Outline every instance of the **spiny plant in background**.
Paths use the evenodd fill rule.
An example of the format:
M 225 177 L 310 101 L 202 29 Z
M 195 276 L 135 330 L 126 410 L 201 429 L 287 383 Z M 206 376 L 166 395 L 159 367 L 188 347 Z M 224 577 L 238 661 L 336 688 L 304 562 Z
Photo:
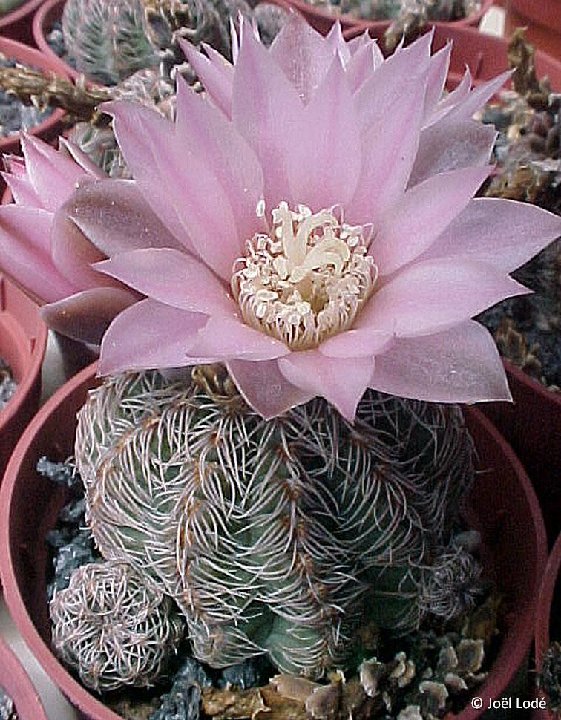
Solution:
M 80 72 L 85 74 L 88 78 L 106 85 L 114 85 L 137 70 L 157 65 L 158 61 L 157 55 L 146 34 L 145 26 L 144 7 L 140 0 L 66 0 L 62 18 L 62 27 L 66 50 L 70 63 Z
M 180 47 L 180 40 L 186 40 L 198 46 L 204 43 L 231 60 L 231 23 L 237 24 L 240 12 L 249 19 L 253 17 L 253 12 L 246 0 L 66 0 L 62 19 L 62 31 L 66 52 L 71 63 L 89 79 L 113 86 L 139 70 L 160 66 L 161 77 L 171 78 L 179 65 L 185 69 L 185 62 Z M 274 13 L 261 9 L 257 16 L 266 26 L 270 15 L 278 16 L 278 10 Z M 274 6 L 264 5 L 270 9 Z
M 539 205 L 560 215 L 561 208 L 561 94 L 553 92 L 547 78 L 538 78 L 535 66 L 535 49 L 525 40 L 524 29 L 517 29 L 509 42 L 509 62 L 513 70 L 513 85 L 514 93 L 506 95 L 499 107 L 504 116 L 508 135 L 504 128 L 497 144 L 496 153 L 499 171 L 486 188 L 486 196 L 514 199 Z M 492 118 L 493 107 L 488 111 Z
M 481 0 L 400 0 L 393 6 L 398 5 L 397 12 L 393 11 L 382 18 L 372 15 L 370 19 L 390 19 L 392 22 L 385 35 L 386 48 L 390 50 L 394 49 L 403 36 L 409 40 L 414 39 L 428 22 L 447 22 L 465 18 L 479 10 L 481 6 Z M 356 2 L 356 0 L 342 0 L 342 2 Z
M 561 712 L 561 644 L 558 642 L 552 642 L 544 655 L 541 672 L 538 677 L 538 685 L 547 696 L 549 710 L 557 715 Z

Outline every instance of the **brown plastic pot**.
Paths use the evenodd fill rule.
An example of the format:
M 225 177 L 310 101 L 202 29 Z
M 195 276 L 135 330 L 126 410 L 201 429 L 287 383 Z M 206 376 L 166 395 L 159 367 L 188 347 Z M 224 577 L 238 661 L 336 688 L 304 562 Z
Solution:
M 536 617 L 535 632 L 535 644 L 534 648 L 537 672 L 541 670 L 545 654 L 552 640 L 561 640 L 561 617 L 554 619 L 553 614 L 554 607 L 561 614 L 561 585 L 560 581 L 561 559 L 561 535 L 559 535 L 548 559 L 539 595 Z M 556 720 L 556 716 L 547 709 L 534 711 L 533 720 Z M 547 697 L 540 692 L 541 697 L 547 701 Z
M 561 61 L 561 0 L 506 0 L 505 7 L 506 12 L 505 19 L 505 31 L 507 38 L 518 27 L 527 27 L 526 37 L 539 48 Z
M 54 459 L 64 459 L 72 452 L 76 412 L 83 405 L 88 390 L 96 385 L 95 365 L 91 365 L 63 386 L 39 411 L 20 440 L 11 458 L 0 494 L 0 569 L 7 605 L 22 636 L 49 676 L 75 706 L 90 720 L 117 720 L 118 716 L 82 687 L 55 658 L 49 646 L 49 625 L 46 598 L 47 551 L 44 539 L 46 534 L 55 524 L 57 515 L 65 500 L 65 492 L 37 474 L 35 468 L 38 458 L 44 455 Z M 476 409 L 470 408 L 466 411 L 467 421 L 478 451 L 480 469 L 466 507 L 466 518 L 470 526 L 480 531 L 484 540 L 483 559 L 486 572 L 507 599 L 507 610 L 501 647 L 487 679 L 477 693 L 485 698 L 497 698 L 503 694 L 526 659 L 533 635 L 533 621 L 537 594 L 546 558 L 545 532 L 539 506 L 531 485 L 519 461 L 489 420 Z M 463 720 L 473 720 L 482 714 L 469 704 L 457 717 Z
M 23 432 L 28 422 L 38 408 L 41 390 L 41 367 L 46 347 L 47 330 L 39 315 L 37 306 L 20 290 L 0 274 L 0 355 L 9 365 L 18 384 L 17 390 L 0 412 L 0 481 L 12 449 Z
M 508 43 L 504 38 L 483 34 L 472 28 L 450 23 L 437 23 L 427 26 L 426 30 L 434 28 L 433 53 L 441 48 L 452 39 L 453 45 L 448 79 L 450 88 L 455 86 L 463 76 L 466 66 L 469 67 L 475 85 L 492 78 L 509 68 L 507 59 Z M 554 90 L 561 91 L 561 62 L 540 51 L 536 51 L 535 62 L 538 77 L 548 77 Z M 346 39 L 351 39 L 367 30 L 372 37 L 378 40 L 381 50 L 385 51 L 384 34 L 389 26 L 388 22 L 372 27 L 363 23 L 345 31 L 344 35 Z
M 40 51 L 8 38 L 0 37 L 0 53 L 18 62 L 43 71 L 57 73 L 66 77 L 66 73 L 58 68 L 53 62 Z M 45 140 L 49 141 L 59 136 L 64 126 L 63 121 L 66 113 L 60 109 L 55 109 L 51 115 L 33 128 L 29 130 L 30 134 L 38 136 Z M 0 154 L 17 154 L 21 152 L 20 145 L 21 133 L 15 133 L 9 136 L 0 138 Z
M 18 720 L 48 720 L 37 691 L 21 665 L 13 653 L 0 637 L 0 686 L 9 696 L 13 700 Z
M 45 0 L 39 7 L 35 13 L 32 23 L 32 32 L 35 43 L 40 50 L 49 60 L 55 70 L 75 80 L 79 77 L 79 73 L 54 52 L 47 42 L 47 36 L 56 20 L 61 20 L 64 7 L 66 0 Z
M 524 465 L 532 481 L 541 505 L 549 539 L 552 543 L 561 529 L 561 393 L 552 392 L 509 362 L 504 362 L 514 402 L 490 404 L 482 408 L 511 445 Z
M 20 42 L 30 44 L 33 42 L 32 26 L 32 17 L 36 9 L 44 0 L 25 0 L 20 6 L 0 17 L 0 35 L 6 38 L 10 38 Z

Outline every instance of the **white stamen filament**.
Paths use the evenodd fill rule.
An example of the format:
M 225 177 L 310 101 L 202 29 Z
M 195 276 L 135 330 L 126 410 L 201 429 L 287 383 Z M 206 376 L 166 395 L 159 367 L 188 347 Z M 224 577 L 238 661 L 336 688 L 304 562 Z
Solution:
M 377 278 L 377 268 L 372 257 L 368 255 L 362 227 L 349 225 L 339 222 L 332 210 L 322 210 L 314 215 L 308 207 L 299 205 L 296 212 L 291 210 L 285 201 L 272 211 L 273 228 L 270 235 L 259 233 L 246 243 L 246 255 L 235 263 L 231 285 L 245 321 L 250 325 L 284 342 L 293 349 L 311 349 L 329 337 L 350 328 L 357 314 L 371 294 Z

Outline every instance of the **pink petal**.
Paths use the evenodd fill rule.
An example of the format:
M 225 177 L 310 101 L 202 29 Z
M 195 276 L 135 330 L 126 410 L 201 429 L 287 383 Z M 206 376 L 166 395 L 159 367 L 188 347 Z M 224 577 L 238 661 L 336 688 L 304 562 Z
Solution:
M 466 260 L 487 263 L 498 272 L 509 273 L 527 261 L 551 242 L 561 236 L 561 218 L 533 205 L 509 200 L 486 198 L 477 198 L 452 222 L 423 256 L 423 259 L 444 258 L 451 258 L 458 262 Z
M 21 176 L 3 172 L 1 174 L 9 188 L 12 194 L 14 202 L 19 205 L 38 208 L 44 208 L 42 201 L 25 175 Z
M 66 201 L 75 189 L 76 183 L 85 175 L 84 170 L 71 159 L 37 138 L 28 135 L 24 135 L 21 142 L 23 154 L 25 158 L 27 174 L 31 184 L 36 192 L 45 208 L 53 211 Z
M 168 184 L 162 149 L 157 143 L 159 139 L 169 155 L 172 151 L 170 147 L 174 131 L 173 125 L 159 114 L 136 103 L 121 101 L 102 104 L 103 111 L 114 116 L 113 126 L 118 143 L 126 159 L 128 166 L 134 177 L 138 188 L 147 203 L 176 239 L 189 250 L 193 248 L 183 221 L 180 198 L 181 193 L 176 181 Z
M 29 294 L 40 304 L 54 301 L 74 293 L 76 289 L 75 285 L 67 280 L 56 268 L 50 256 L 49 244 L 52 214 L 45 210 L 20 207 L 12 204 L 0 208 L 0 266 Z
M 259 414 L 267 420 L 281 415 L 294 407 L 304 403 L 311 399 L 313 395 L 288 382 L 279 370 L 277 360 L 255 362 L 242 360 L 230 360 L 227 364 L 227 368 L 239 391 L 249 405 Z
M 235 217 L 238 238 L 250 239 L 257 231 L 263 231 L 263 224 L 256 214 L 256 207 L 263 194 L 263 172 L 255 154 L 246 141 L 222 115 L 200 95 L 194 92 L 184 80 L 178 79 L 176 134 L 181 138 L 183 151 L 202 156 L 216 177 L 229 201 Z
M 338 204 L 345 206 L 354 194 L 361 168 L 361 141 L 354 103 L 340 60 L 336 57 L 323 81 L 305 109 L 301 124 L 295 128 L 295 141 L 298 150 L 289 154 L 289 180 L 292 198 L 316 211 Z
M 511 77 L 512 71 L 508 70 L 489 81 L 475 88 L 465 99 L 454 106 L 450 112 L 450 119 L 456 122 L 472 118 L 475 113 L 482 108 L 487 101 L 491 99 Z
M 451 51 L 452 51 L 452 43 L 448 42 L 446 46 L 430 57 L 427 85 L 427 90 L 425 98 L 424 110 L 425 116 L 429 116 L 440 100 L 444 90 L 449 67 Z
M 269 52 L 271 57 L 283 71 L 296 90 L 302 101 L 307 104 L 325 76 L 332 63 L 336 50 L 330 43 L 323 38 L 297 13 L 292 13 L 280 32 L 272 43 Z
M 321 344 L 318 349 L 322 354 L 328 357 L 337 358 L 371 357 L 380 353 L 386 350 L 388 346 L 393 340 L 393 335 L 386 333 L 379 333 L 369 327 L 353 329 L 340 333 L 330 338 Z
M 387 124 L 387 113 L 392 112 L 397 116 L 401 114 L 409 114 L 409 104 L 405 107 L 402 100 L 406 97 L 410 97 L 416 87 L 420 92 L 415 93 L 423 105 L 428 72 L 430 55 L 427 43 L 428 34 L 421 38 L 422 44 L 418 41 L 402 51 L 395 53 L 379 66 L 356 94 L 357 108 L 359 114 L 362 131 L 366 130 L 386 119 Z
M 514 280 L 481 263 L 464 261 L 460 262 L 455 257 L 420 261 L 402 269 L 396 276 L 374 294 L 355 322 L 355 328 L 369 327 L 379 333 L 392 333 L 398 336 L 415 336 L 438 332 L 472 317 L 505 298 L 530 292 Z
M 139 248 L 154 247 L 167 247 L 178 248 L 182 247 L 151 209 L 139 191 L 135 181 L 110 179 L 87 184 L 76 191 L 65 207 L 68 216 L 99 250 L 107 256 Z
M 352 56 L 365 46 L 377 41 L 373 41 L 368 32 L 368 30 L 364 30 L 362 34 L 358 35 L 350 40 L 346 41 L 346 45 Z
M 43 306 L 40 313 L 47 325 L 52 329 L 68 337 L 94 345 L 99 345 L 105 332 L 113 319 L 126 308 L 138 300 L 138 295 L 126 289 L 103 287 L 96 287 L 75 294 L 56 302 Z
M 25 166 L 25 161 L 21 156 L 9 154 L 3 156 L 3 164 L 6 171 L 15 176 L 22 178 L 27 178 L 27 172 Z
M 299 126 L 304 107 L 295 88 L 264 47 L 254 38 L 252 33 L 244 33 L 234 78 L 232 117 L 236 127 L 254 149 L 265 171 L 265 199 L 267 208 L 274 209 L 283 199 L 292 204 L 300 200 L 288 197 L 289 183 L 286 161 L 288 153 L 299 147 L 299 139 L 294 133 Z
M 352 422 L 355 416 L 356 408 L 369 383 L 374 367 L 374 360 L 370 358 L 338 359 L 325 357 L 315 350 L 300 352 L 294 352 L 278 361 L 280 371 L 290 383 L 315 396 L 322 396 L 335 406 L 346 419 Z
M 53 262 L 60 272 L 79 290 L 100 286 L 117 285 L 114 281 L 99 274 L 90 266 L 106 256 L 95 247 L 67 215 L 65 204 L 53 217 L 51 228 L 51 254 Z
M 481 166 L 489 163 L 497 134 L 493 125 L 487 125 L 471 120 L 455 122 L 446 117 L 441 121 L 437 122 L 422 130 L 420 136 L 419 146 L 409 181 L 410 186 L 416 185 L 431 176 L 443 172 L 468 167 Z
M 136 103 L 114 102 L 106 110 L 115 116 L 114 127 L 120 147 L 137 183 L 138 188 L 159 218 L 185 247 L 199 256 L 216 272 L 226 279 L 230 280 L 233 263 L 241 255 L 242 241 L 237 238 L 234 215 L 230 203 L 211 169 L 207 165 L 205 157 L 182 145 L 181 136 L 174 132 L 174 125 L 155 112 Z
M 103 179 L 107 177 L 106 173 L 104 172 L 76 145 L 62 136 L 59 136 L 59 148 L 61 149 L 70 157 L 90 176 L 95 179 Z
M 369 251 L 374 258 L 381 276 L 390 274 L 414 259 L 429 247 L 451 222 L 468 204 L 479 187 L 488 175 L 491 168 L 479 168 L 475 167 L 451 171 L 434 176 L 408 190 L 397 205 L 392 208 L 382 219 Z
M 216 316 L 209 318 L 208 322 L 193 339 L 188 348 L 188 354 L 192 361 L 208 363 L 233 359 L 256 360 L 270 360 L 278 358 L 289 353 L 289 349 L 281 342 L 267 335 L 244 324 L 242 320 L 233 317 Z
M 456 88 L 442 98 L 429 115 L 425 119 L 423 125 L 427 127 L 441 119 L 450 112 L 450 110 L 458 105 L 466 99 L 470 94 L 472 83 L 472 79 L 469 67 L 466 67 L 465 73 Z
M 207 316 L 179 310 L 150 299 L 146 299 L 136 303 L 119 314 L 112 322 L 103 339 L 98 372 L 102 375 L 114 374 L 123 371 L 175 367 L 188 365 L 186 348 L 193 337 L 207 322 Z
M 338 55 L 344 67 L 346 67 L 351 58 L 352 51 L 347 42 L 344 38 L 340 22 L 336 21 L 332 26 L 329 32 L 325 38 L 325 44 L 331 48 L 332 56 Z
M 355 195 L 346 207 L 346 216 L 349 222 L 359 224 L 375 220 L 380 213 L 397 201 L 405 190 L 418 147 L 428 66 L 428 60 L 420 65 L 410 66 L 410 55 L 405 51 L 389 58 L 362 87 L 355 96 L 363 132 L 363 164 Z M 394 65 L 401 74 L 396 78 L 391 71 Z
M 437 334 L 414 338 L 398 339 L 388 352 L 376 358 L 376 364 L 369 384 L 375 389 L 398 396 L 436 402 L 463 402 L 470 403 L 482 401 L 511 400 L 503 366 L 495 344 L 487 330 L 475 322 L 470 321 Z
M 222 67 L 209 59 L 191 44 L 180 39 L 180 46 L 187 59 L 215 106 L 223 112 L 226 117 L 230 118 L 232 113 L 232 89 L 234 73 L 234 67 L 225 60 Z
M 138 291 L 158 301 L 180 309 L 207 314 L 234 315 L 239 308 L 231 298 L 225 285 L 202 263 L 186 254 L 174 249 L 142 249 L 119 254 L 106 261 L 97 263 L 96 269 L 119 280 Z
M 374 41 L 369 41 L 368 44 L 361 45 L 352 56 L 345 68 L 349 85 L 355 94 L 369 78 L 372 74 L 383 62 L 383 56 L 377 45 Z

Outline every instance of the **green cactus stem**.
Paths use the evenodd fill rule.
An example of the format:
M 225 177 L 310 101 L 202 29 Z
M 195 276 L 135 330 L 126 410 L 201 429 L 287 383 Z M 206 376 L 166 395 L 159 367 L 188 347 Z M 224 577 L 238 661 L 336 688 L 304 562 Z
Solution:
M 407 401 L 368 391 L 360 403 L 354 425 L 349 424 L 327 403 L 319 398 L 267 422 L 247 406 L 222 368 L 195 368 L 189 381 L 169 382 L 158 372 L 124 374 L 107 380 L 91 396 L 80 413 L 76 442 L 76 463 L 86 488 L 87 518 L 98 547 L 106 560 L 126 562 L 176 601 L 185 616 L 195 656 L 215 667 L 224 667 L 266 652 L 281 671 L 318 677 L 331 667 L 343 665 L 353 650 L 357 626 L 368 621 L 402 634 L 416 628 L 431 606 L 427 598 L 447 592 L 451 601 L 439 603 L 439 614 L 449 616 L 472 604 L 477 577 L 452 539 L 460 500 L 473 479 L 473 447 L 457 407 Z
M 147 36 L 145 20 L 144 6 L 140 0 L 66 0 L 62 18 L 62 31 L 69 59 L 79 72 L 85 74 L 87 78 L 105 85 L 113 85 L 140 69 L 157 66 L 158 57 Z

